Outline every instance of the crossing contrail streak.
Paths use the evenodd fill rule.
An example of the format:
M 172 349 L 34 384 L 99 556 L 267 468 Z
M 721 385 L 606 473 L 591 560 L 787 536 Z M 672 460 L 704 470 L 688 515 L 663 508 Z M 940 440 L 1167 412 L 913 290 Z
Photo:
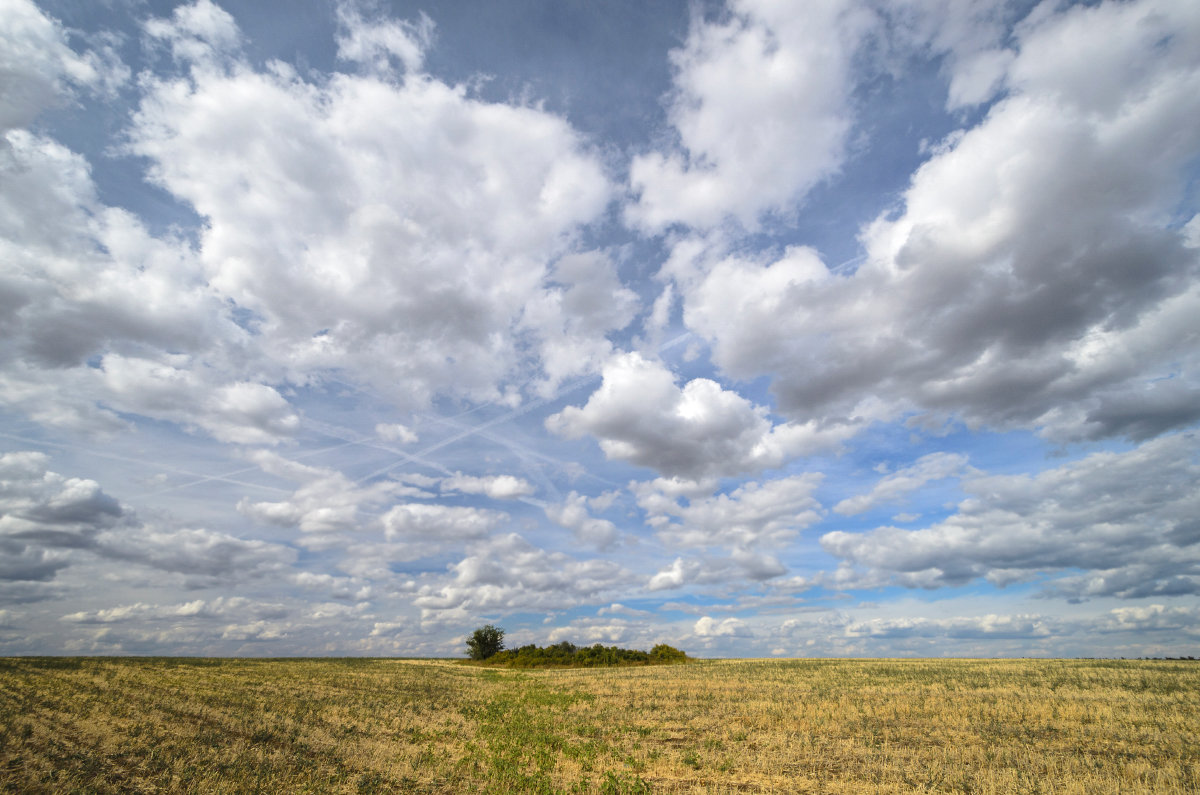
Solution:
M 468 426 L 461 431 L 421 450 L 414 454 L 401 454 L 407 459 L 414 459 L 418 456 L 425 456 L 440 449 L 526 414 L 555 401 L 599 379 L 601 374 L 593 374 L 578 379 L 561 387 L 548 397 L 534 399 L 523 405 L 489 421 L 473 426 Z M 388 474 L 403 462 L 395 462 L 391 465 L 379 469 L 355 481 L 356 485 L 373 478 Z M 659 346 L 658 350 L 662 351 L 675 347 L 693 336 L 691 332 L 685 332 Z
M 150 492 L 137 495 L 131 499 L 150 497 L 199 485 L 207 482 L 225 479 L 237 475 L 260 470 L 258 466 L 248 466 L 224 473 L 219 476 L 203 476 L 191 482 L 169 486 Z M 351 446 L 356 442 L 344 441 L 343 443 L 300 453 L 293 456 L 293 460 L 314 456 Z M 278 489 L 286 493 L 287 489 Z
M 246 487 L 285 493 L 291 493 L 288 489 L 232 479 L 227 475 L 206 475 L 153 461 L 99 451 L 85 446 L 34 439 L 0 432 L 1 437 L 36 445 L 54 447 L 83 453 L 91 456 L 141 465 L 195 478 L 197 483 L 216 481 Z M 252 467 L 228 474 L 236 474 L 256 469 Z M 165 492 L 182 486 L 164 488 Z

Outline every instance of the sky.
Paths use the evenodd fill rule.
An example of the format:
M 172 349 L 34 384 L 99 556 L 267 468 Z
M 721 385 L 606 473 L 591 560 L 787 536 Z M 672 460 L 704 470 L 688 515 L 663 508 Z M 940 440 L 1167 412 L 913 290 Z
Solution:
M 952 656 L 1179 656 L 1200 654 L 1200 8 L 1194 0 L 1010 3 L 982 0 L 497 1 L 255 0 L 239 2 L 0 0 L 0 654 L 460 656 L 474 627 L 500 625 L 510 646 L 566 641 L 643 648 L 666 642 L 699 657 Z

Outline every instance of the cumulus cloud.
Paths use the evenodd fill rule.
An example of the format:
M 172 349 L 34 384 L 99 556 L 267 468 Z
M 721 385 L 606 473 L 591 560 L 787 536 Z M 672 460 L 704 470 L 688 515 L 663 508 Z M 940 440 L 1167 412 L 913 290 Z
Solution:
M 1031 615 L 1005 616 L 990 614 L 977 617 L 959 617 L 943 619 L 915 618 L 879 618 L 853 622 L 847 625 L 844 630 L 846 636 L 855 637 L 886 638 L 910 637 L 985 638 L 1025 638 L 1050 636 L 1052 629 L 1041 616 Z
M 498 610 L 523 610 L 570 607 L 629 585 L 630 575 L 617 562 L 601 559 L 580 560 L 559 552 L 552 552 L 533 546 L 515 532 L 489 538 L 472 547 L 468 555 L 448 568 L 451 574 L 448 583 L 422 585 L 413 601 L 427 621 L 463 619 Z
M 957 110 L 987 102 L 1003 89 L 1007 68 L 1016 54 L 1003 46 L 1017 9 L 996 0 L 901 0 L 880 10 L 888 18 L 890 57 L 906 58 L 914 53 L 927 53 L 942 56 L 941 70 L 947 81 L 946 109 Z
M 748 580 L 759 581 L 770 579 L 786 573 L 786 568 L 772 553 L 736 547 L 728 555 L 716 556 L 677 557 L 667 566 L 659 570 L 647 581 L 646 586 L 649 591 L 673 590 L 693 585 L 726 585 L 732 582 Z
M 179 368 L 170 363 L 108 354 L 101 361 L 104 383 L 121 408 L 148 417 L 173 421 L 185 427 L 203 428 L 218 440 L 241 444 L 272 444 L 294 433 L 299 425 L 299 418 L 288 402 L 273 388 L 264 384 L 243 381 L 223 384 L 206 384 L 202 370 L 189 367 Z
M 851 59 L 870 22 L 870 16 L 839 0 L 783 4 L 761 0 L 736 0 L 717 18 L 696 20 L 683 47 L 672 52 L 675 89 L 668 108 L 669 122 L 678 136 L 678 147 L 635 156 L 630 167 L 630 184 L 638 200 L 626 208 L 627 222 L 652 233 L 676 223 L 707 229 L 730 218 L 752 228 L 761 212 L 789 209 L 819 181 L 836 171 L 844 158 L 852 117 L 849 100 Z
M 172 605 L 156 605 L 139 602 L 91 611 L 80 611 L 62 616 L 61 620 L 68 623 L 99 624 L 197 618 L 219 618 L 233 615 L 244 616 L 248 615 L 260 618 L 280 618 L 287 615 L 288 610 L 281 604 L 255 602 L 244 597 L 217 597 L 211 600 L 199 599 Z
M 89 50 L 80 55 L 70 48 L 63 26 L 44 13 L 30 0 L 12 0 L 0 8 L 0 132 L 28 126 L 40 112 L 69 94 L 74 86 L 112 89 L 127 79 L 129 73 L 109 49 Z
M 375 433 L 385 440 L 405 444 L 416 443 L 419 439 L 418 435 L 410 428 L 402 424 L 396 423 L 378 423 L 375 427 Z
M 399 81 L 376 75 L 335 75 L 315 85 L 280 63 L 261 73 L 245 62 L 233 42 L 210 40 L 193 69 L 177 77 L 149 78 L 130 136 L 130 151 L 149 160 L 152 179 L 207 219 L 198 254 L 208 281 L 220 294 L 254 317 L 260 351 L 298 382 L 334 367 L 409 407 L 422 406 L 443 390 L 480 400 L 503 399 L 502 385 L 520 359 L 516 333 L 524 307 L 545 290 L 548 263 L 570 252 L 571 231 L 597 218 L 609 201 L 610 185 L 599 160 L 565 121 L 539 109 L 487 103 L 471 98 L 466 88 L 411 74 Z M 343 54 L 378 61 L 379 54 L 396 55 L 416 28 L 400 23 L 368 26 L 343 5 Z M 415 67 L 417 54 L 400 52 L 400 59 Z
M 255 502 L 243 497 L 236 508 L 245 515 L 260 522 L 286 527 L 296 527 L 307 533 L 324 533 L 360 529 L 374 518 L 363 516 L 363 509 L 375 508 L 401 497 L 428 496 L 426 492 L 396 481 L 386 480 L 359 487 L 340 472 L 325 468 L 313 467 L 289 460 L 271 451 L 259 450 L 248 453 L 247 457 L 267 473 L 304 484 L 286 500 Z
M 434 34 L 433 21 L 423 12 L 416 23 L 390 19 L 366 19 L 355 2 L 339 2 L 337 14 L 341 30 L 337 38 L 338 58 L 357 62 L 381 74 L 387 74 L 392 66 L 392 59 L 398 60 L 409 73 L 419 71 Z
M 1166 607 L 1160 604 L 1153 604 L 1143 607 L 1125 607 L 1113 609 L 1100 624 L 1100 630 L 1108 632 L 1119 632 L 1130 631 L 1143 632 L 1149 630 L 1175 632 L 1182 633 L 1192 637 L 1200 637 L 1200 608 L 1185 606 Z
M 562 503 L 547 505 L 544 510 L 548 518 L 560 526 L 573 531 L 578 539 L 598 548 L 604 549 L 611 546 L 618 538 L 619 532 L 616 526 L 609 520 L 593 517 L 588 509 L 589 498 L 572 490 Z
M 847 565 L 835 583 L 892 583 L 929 588 L 963 584 L 984 576 L 1000 585 L 1040 574 L 1062 574 L 1077 569 L 1086 573 L 1050 581 L 1046 592 L 1074 598 L 1097 596 L 1139 597 L 1190 594 L 1200 592 L 1200 557 L 1196 550 L 1200 527 L 1196 520 L 1200 499 L 1192 485 L 1200 478 L 1195 434 L 1187 433 L 1159 438 L 1124 453 L 1104 452 L 1034 475 L 973 475 L 962 481 L 969 498 L 960 503 L 955 514 L 940 522 L 914 531 L 885 526 L 865 533 L 834 531 L 821 537 L 821 545 Z
M 4 579 L 41 581 L 53 579 L 58 571 L 77 561 L 69 553 L 76 550 L 107 559 L 140 564 L 152 569 L 181 574 L 195 585 L 279 572 L 296 560 L 295 551 L 285 546 L 254 540 L 244 540 L 223 532 L 199 528 L 175 529 L 148 525 L 89 479 L 69 478 L 48 469 L 49 457 L 35 451 L 0 455 L 0 547 L 5 553 L 0 570 Z
M 913 176 L 900 207 L 879 217 L 862 231 L 867 258 L 853 274 L 834 274 L 812 250 L 793 248 L 776 258 L 721 255 L 709 249 L 674 258 L 663 271 L 680 286 L 686 324 L 711 342 L 715 363 L 739 380 L 769 375 L 782 412 L 800 421 L 855 417 L 870 397 L 896 412 L 922 410 L 954 415 L 974 426 L 1038 428 L 1056 440 L 1122 435 L 1138 440 L 1197 420 L 1194 314 L 1200 302 L 1200 258 L 1171 219 L 1182 196 L 1181 176 L 1200 150 L 1200 131 L 1186 121 L 1200 112 L 1200 60 L 1195 57 L 1200 21 L 1188 4 L 1149 1 L 1040 11 L 1017 28 L 1013 58 L 1005 66 L 1006 93 L 975 126 L 950 135 Z
M 193 587 L 202 587 L 285 573 L 298 558 L 296 551 L 288 546 L 259 540 L 245 539 L 223 532 L 203 528 L 161 529 L 142 525 L 135 530 L 124 532 L 108 532 L 98 540 L 97 552 L 107 558 L 143 565 L 150 568 L 182 575 L 186 584 Z
M 572 621 L 567 626 L 557 627 L 550 632 L 547 638 L 548 644 L 566 641 L 582 645 L 598 643 L 617 644 L 628 646 L 635 646 L 640 643 L 643 647 L 649 645 L 644 639 L 648 634 L 648 627 L 641 624 L 634 624 L 618 619 L 593 619 L 585 618 Z
M 508 519 L 508 515 L 502 512 L 475 508 L 419 503 L 408 503 L 392 507 L 381 519 L 388 539 L 409 539 L 419 541 L 432 541 L 478 539 L 485 537 L 496 527 Z
M 0 253 L 8 266 L 1 280 L 0 398 L 43 424 L 100 433 L 122 430 L 137 415 L 165 420 L 238 444 L 269 444 L 295 434 L 301 418 L 283 396 L 285 384 L 311 385 L 333 368 L 378 389 L 399 406 L 424 406 L 441 391 L 482 400 L 519 401 L 516 366 L 545 360 L 543 390 L 552 390 L 562 377 L 590 369 L 612 350 L 604 334 L 630 322 L 637 298 L 597 261 L 572 259 L 574 231 L 600 217 L 612 190 L 599 159 L 564 120 L 538 109 L 473 100 L 468 89 L 414 74 L 430 41 L 431 23 L 366 18 L 353 3 L 339 6 L 339 53 L 368 65 L 367 73 L 309 83 L 279 61 L 259 71 L 242 56 L 243 38 L 231 15 L 208 0 L 200 0 L 144 24 L 147 40 L 171 50 L 175 72 L 144 75 L 125 151 L 147 159 L 150 180 L 206 218 L 200 239 L 149 234 L 134 215 L 100 202 L 84 158 L 46 137 L 22 129 L 53 96 L 71 84 L 103 85 L 121 71 L 99 55 L 75 55 L 61 27 L 26 2 L 6 5 L 4 120 L 8 128 L 0 154 Z M 390 69 L 394 60 L 409 72 L 403 80 Z M 398 428 L 379 432 L 408 440 Z
M 725 636 L 747 636 L 751 634 L 749 628 L 741 619 L 731 617 L 719 621 L 709 616 L 703 616 L 694 623 L 693 634 L 702 638 L 709 638 Z
M 510 475 L 487 476 L 479 477 L 465 475 L 460 472 L 442 480 L 440 486 L 441 492 L 459 492 L 467 494 L 482 494 L 495 499 L 514 499 L 531 495 L 535 492 L 535 488 L 526 480 Z
M 823 479 L 818 473 L 809 473 L 757 483 L 747 483 L 726 494 L 701 496 L 693 495 L 684 504 L 678 495 L 661 489 L 661 480 L 632 485 L 639 506 L 646 512 L 648 525 L 653 526 L 661 541 L 673 547 L 706 548 L 710 546 L 723 546 L 744 552 L 759 546 L 770 549 L 781 549 L 801 530 L 822 519 L 821 505 L 812 494 Z M 778 575 L 783 572 L 777 560 L 773 567 Z
M 48 469 L 49 459 L 45 454 L 34 452 L 12 452 L 0 456 L 0 560 L 0 579 L 11 581 L 52 581 L 59 571 L 72 563 L 68 550 L 95 549 L 97 538 L 103 531 L 131 521 L 125 509 L 93 480 L 66 477 Z
M 765 409 L 708 379 L 696 378 L 679 388 L 674 375 L 662 364 L 632 352 L 615 356 L 604 366 L 602 384 L 582 408 L 571 406 L 547 418 L 546 427 L 553 432 L 572 439 L 588 434 L 595 436 L 607 457 L 653 468 L 665 476 L 695 479 L 757 472 L 781 465 L 795 455 L 829 447 L 842 437 L 838 430 L 824 431 L 812 425 L 772 424 Z
M 252 382 L 239 363 L 248 335 L 227 316 L 223 302 L 203 282 L 198 263 L 183 241 L 153 238 L 133 215 L 98 202 L 86 160 L 52 140 L 21 130 L 7 134 L 8 147 L 0 148 L 0 202 L 7 210 L 0 215 L 0 250 L 8 267 L 0 282 L 0 302 L 9 310 L 0 344 L 0 393 L 8 404 L 44 424 L 91 432 L 115 431 L 127 425 L 115 411 L 178 422 L 233 442 L 270 442 L 294 432 L 297 415 L 271 386 Z
M 541 355 L 540 365 L 544 375 L 537 388 L 542 397 L 549 397 L 563 380 L 576 375 L 595 371 L 610 357 L 614 347 L 606 336 L 611 332 L 623 329 L 632 321 L 640 305 L 637 294 L 621 283 L 613 263 L 601 251 L 565 256 L 556 263 L 550 274 L 550 285 L 527 302 L 523 310 L 522 327 L 531 331 L 539 340 Z

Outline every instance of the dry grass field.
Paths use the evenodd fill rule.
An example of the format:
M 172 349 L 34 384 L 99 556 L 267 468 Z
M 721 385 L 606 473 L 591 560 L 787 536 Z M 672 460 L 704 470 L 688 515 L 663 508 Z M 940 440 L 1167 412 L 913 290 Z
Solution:
M 495 670 L 442 661 L 360 660 L 236 660 L 23 658 L 0 661 L 0 788 L 7 792 L 979 792 L 1123 793 L 1200 791 L 1200 663 L 1160 661 L 902 660 L 705 661 L 678 666 L 526 671 Z

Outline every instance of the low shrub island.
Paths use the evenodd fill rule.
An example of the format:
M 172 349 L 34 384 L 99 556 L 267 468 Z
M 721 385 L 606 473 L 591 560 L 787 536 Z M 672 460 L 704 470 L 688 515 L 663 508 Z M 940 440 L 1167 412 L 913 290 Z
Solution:
M 531 644 L 498 652 L 483 660 L 485 664 L 515 668 L 570 667 L 589 667 L 681 663 L 689 660 L 685 653 L 666 644 L 657 644 L 649 652 L 603 645 L 598 643 L 592 646 L 578 647 L 569 642 L 564 641 L 557 644 L 541 647 Z

